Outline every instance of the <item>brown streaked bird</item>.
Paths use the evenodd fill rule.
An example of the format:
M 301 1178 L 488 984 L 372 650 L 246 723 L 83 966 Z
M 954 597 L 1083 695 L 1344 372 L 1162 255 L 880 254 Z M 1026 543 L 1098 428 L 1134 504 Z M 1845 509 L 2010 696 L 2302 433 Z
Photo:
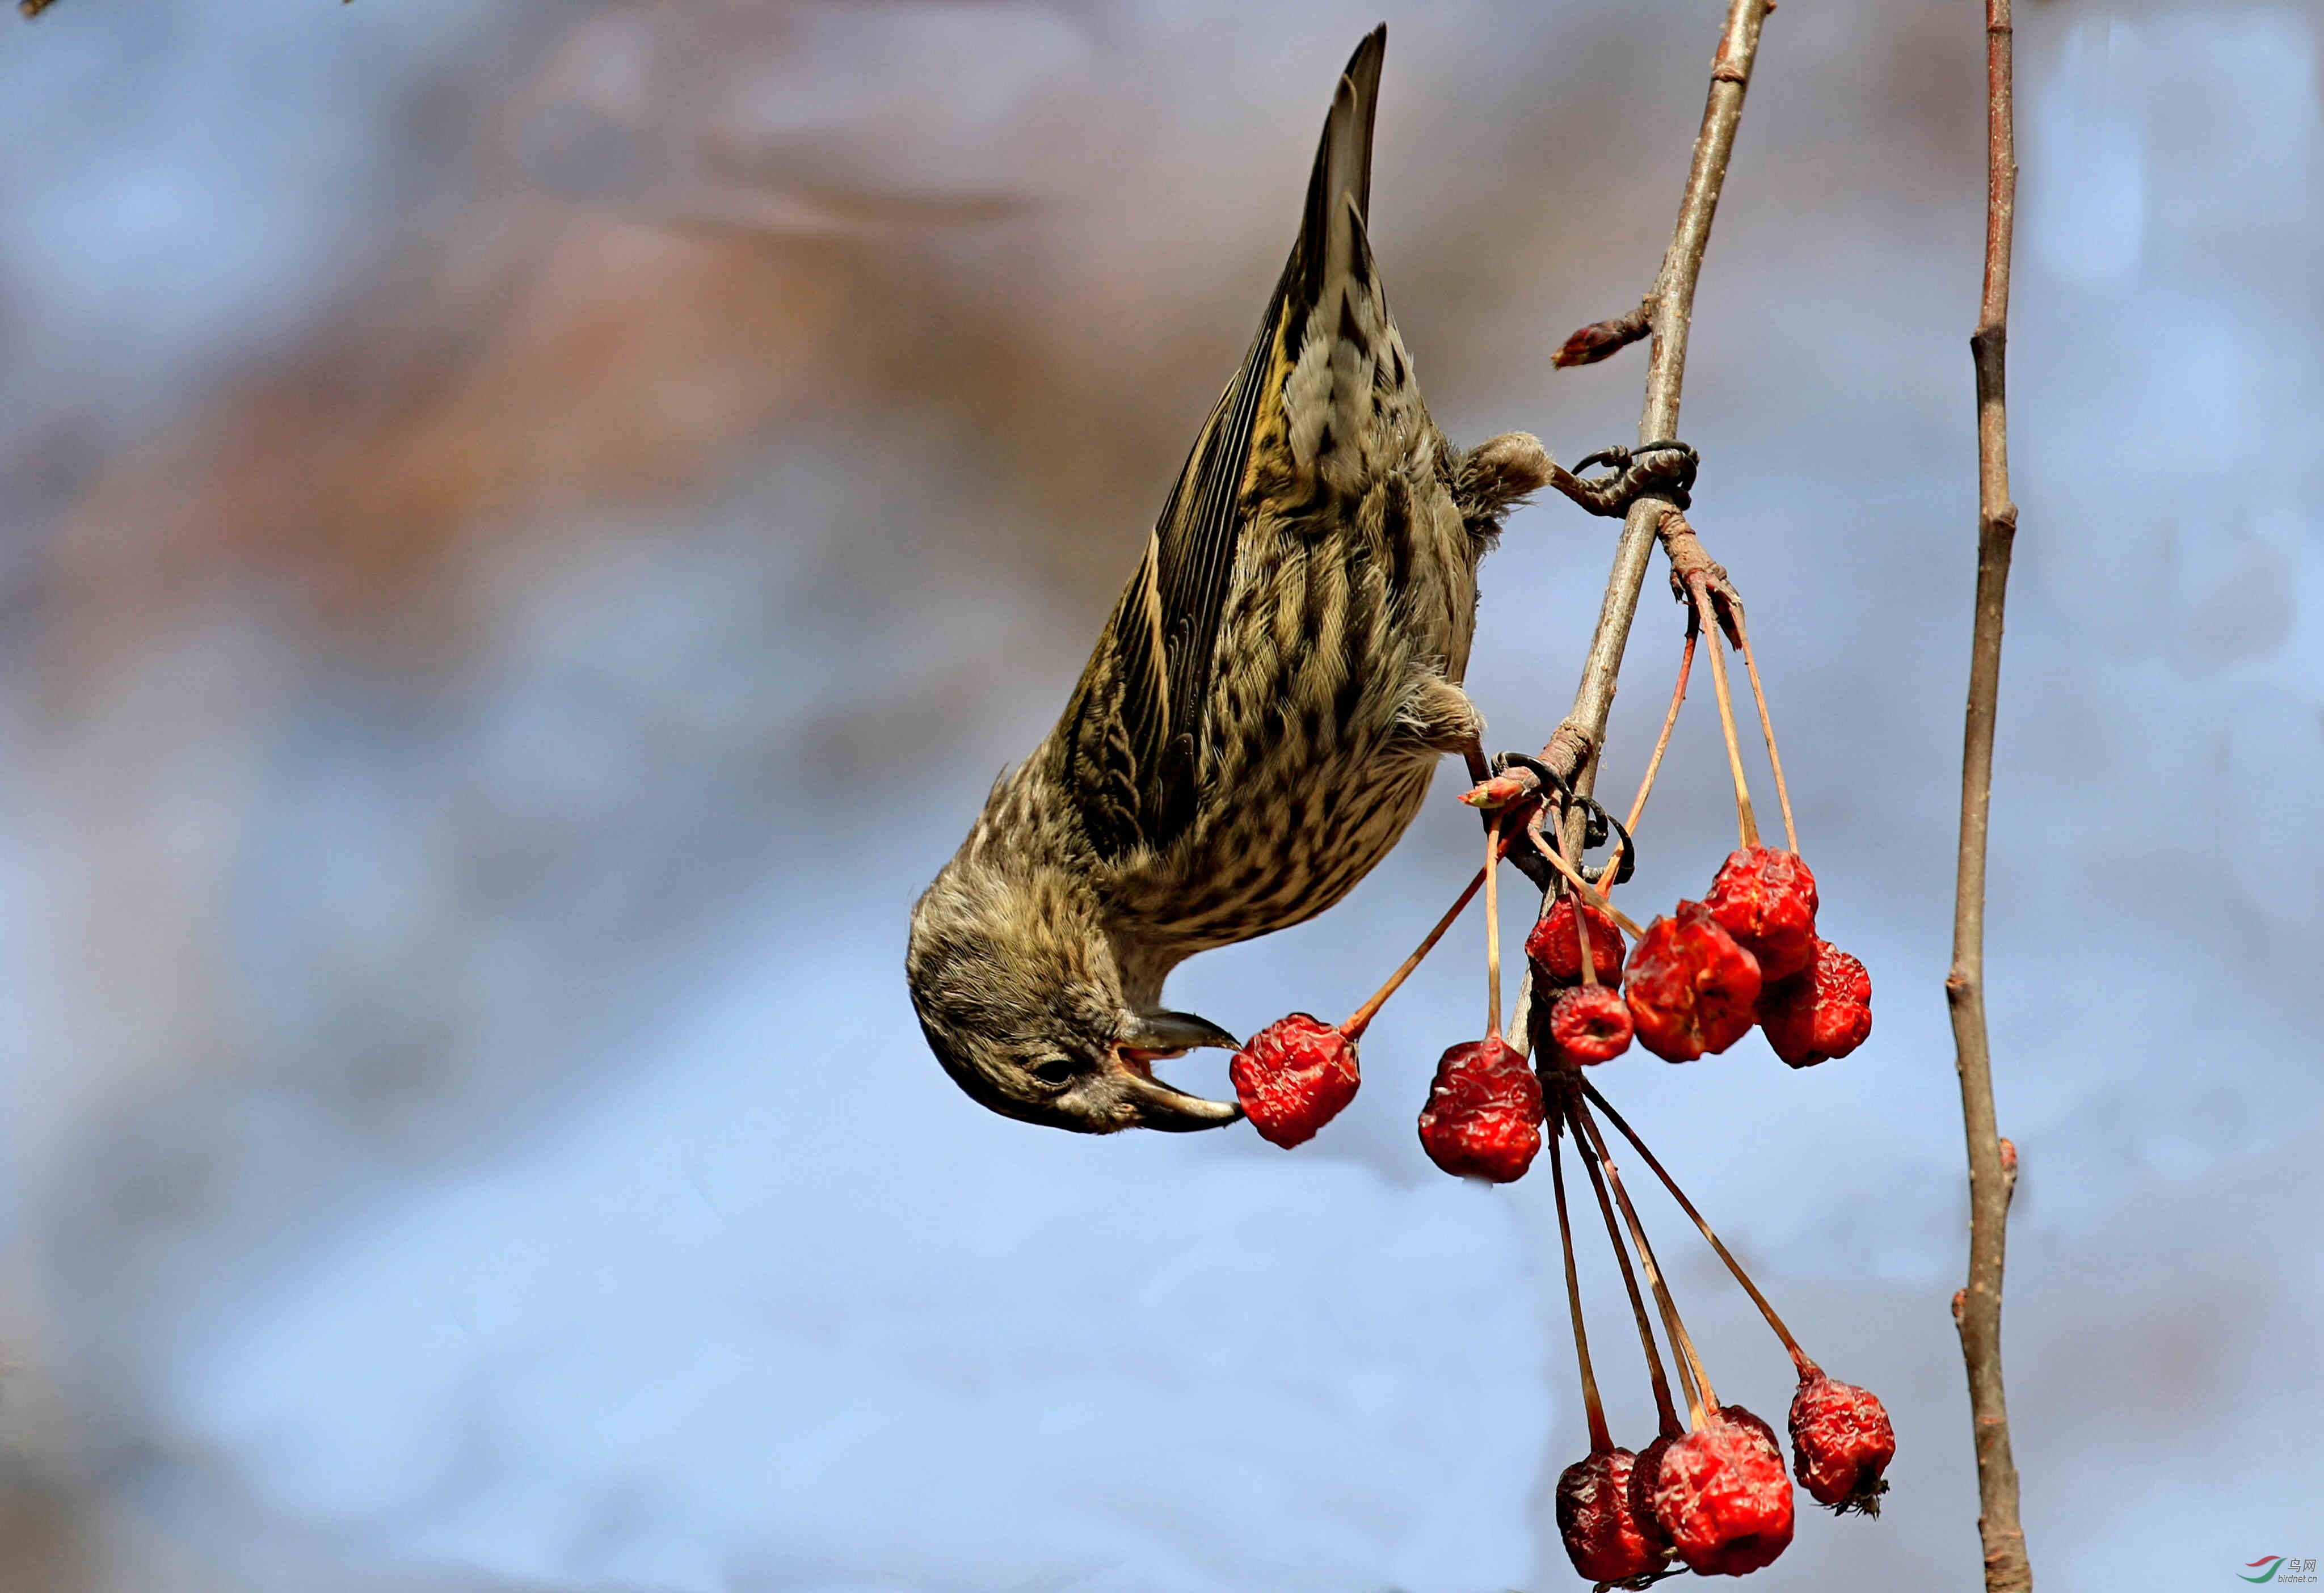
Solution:
M 1205 423 L 1060 721 L 1031 757 L 999 779 L 968 839 L 916 905 L 906 965 L 911 993 L 928 1043 L 956 1083 L 988 1109 L 1026 1121 L 1084 1132 L 1209 1128 L 1235 1119 L 1239 1108 L 1182 1092 L 1153 1077 L 1155 1059 L 1237 1041 L 1214 1023 L 1161 1006 L 1164 979 L 1185 957 L 1301 923 L 1335 904 L 1392 849 L 1423 803 L 1438 757 L 1477 744 L 1482 723 L 1462 686 L 1473 632 L 1477 566 L 1511 504 L 1548 480 L 1551 461 L 1533 437 L 1511 433 L 1462 452 L 1430 420 L 1375 267 L 1366 231 L 1376 99 L 1387 35 L 1383 25 L 1361 41 L 1339 83 L 1314 164 L 1299 236 L 1247 355 Z

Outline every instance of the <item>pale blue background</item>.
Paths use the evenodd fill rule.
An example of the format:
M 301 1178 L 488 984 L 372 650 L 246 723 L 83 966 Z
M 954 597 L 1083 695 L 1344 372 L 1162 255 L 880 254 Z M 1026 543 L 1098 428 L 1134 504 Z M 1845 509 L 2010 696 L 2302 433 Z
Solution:
M 1351 1112 L 1296 1156 L 1248 1133 L 1084 1142 L 978 1113 L 932 1067 L 901 995 L 902 920 L 997 769 L 1042 732 L 1280 262 L 1333 73 L 1377 8 L 1203 6 L 69 0 L 0 31 L 0 871 L 6 1030 L 0 1146 L 0 1585 L 43 1593 L 531 1589 L 1489 1589 L 1570 1587 L 1545 1489 L 1583 1447 L 1545 1177 L 1489 1192 L 1436 1176 L 1411 1133 L 1431 1058 L 1478 1019 L 1473 920 L 1375 1029 Z M 2020 539 L 1997 783 L 1992 999 L 2002 1122 L 2024 1150 L 2006 1326 L 2027 1527 L 2045 1587 L 2209 1587 L 2262 1554 L 2317 1554 L 2324 888 L 2324 144 L 2312 9 L 2024 2 L 2020 20 L 2024 183 L 2012 361 Z M 1879 1027 L 1856 1057 L 1793 1076 L 1757 1041 L 1684 1070 L 1631 1058 L 1606 1075 L 1829 1367 L 1887 1398 L 1902 1443 L 1880 1521 L 1810 1519 L 1764 1588 L 1973 1586 L 1974 1481 L 1951 1324 L 1965 1213 L 1943 977 L 1974 522 L 1969 358 L 1983 198 L 1978 5 L 1785 6 L 1771 23 L 1703 286 L 1683 431 L 1707 456 L 1696 520 L 1749 596 L 1828 930 L 1871 966 Z M 1545 356 L 1572 327 L 1632 304 L 1655 267 L 1699 110 L 1717 6 L 1598 3 L 1392 11 L 1374 235 L 1437 418 L 1464 439 L 1522 425 L 1566 459 L 1634 433 L 1639 360 L 1557 375 Z M 1185 970 L 1173 998 L 1235 1027 L 1353 1005 L 1467 873 L 1474 846 L 1450 772 L 1406 845 L 1338 913 Z M 1488 573 L 1473 688 L 1505 744 L 1538 743 L 1563 710 L 1602 581 L 1609 528 L 1553 502 L 1519 514 Z M 1729 841 L 1707 691 L 1672 752 L 1634 907 L 1698 891 Z M 1666 1207 L 1648 1207 L 1723 1393 L 1776 1416 L 1788 1394 L 1780 1353 Z M 1667 689 L 1677 619 L 1650 587 L 1610 758 L 1627 791 Z M 1584 1260 L 1618 1430 L 1646 1435 L 1643 1383 L 1598 1248 Z M 1173 1075 L 1222 1091 L 1215 1054 Z

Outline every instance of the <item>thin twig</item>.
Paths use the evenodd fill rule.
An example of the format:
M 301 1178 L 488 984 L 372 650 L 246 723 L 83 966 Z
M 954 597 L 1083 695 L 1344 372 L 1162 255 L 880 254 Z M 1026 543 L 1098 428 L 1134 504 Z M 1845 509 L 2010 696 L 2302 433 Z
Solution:
M 1693 299 L 1740 116 L 1766 7 L 1766 0 L 1731 0 L 1714 60 L 1710 88 L 1674 233 L 1649 300 L 1654 331 L 1638 434 L 1640 444 L 1676 436 Z M 1543 760 L 1568 775 L 1585 794 L 1594 788 L 1595 752 L 1601 744 L 1624 653 L 1662 513 L 1674 506 L 1666 498 L 1647 495 L 1630 505 L 1618 545 L 1600 617 L 1571 714 L 1544 751 Z
M 1656 1403 L 1659 1435 L 1676 1438 L 1685 1431 L 1677 1417 L 1669 1386 L 1644 1302 L 1608 1191 L 1594 1158 L 1583 1144 L 1582 1156 L 1629 1298 Z
M 1583 903 L 1578 898 L 1572 903 L 1577 944 L 1577 950 L 1582 981 L 1584 987 L 1596 987 L 1599 983 L 1592 938 Z M 1604 877 L 1610 881 L 1615 867 L 1609 863 Z M 1570 860 L 1561 858 L 1561 862 L 1571 868 Z M 1571 831 L 1563 838 L 1571 841 Z M 1610 900 L 1606 905 L 1610 909 Z
M 1375 1016 L 1431 952 L 1487 881 L 1489 870 L 1480 869 L 1415 950 L 1367 1001 L 1339 1027 L 1350 1039 L 1360 1039 Z M 1497 830 L 1488 848 L 1506 852 L 1508 839 Z
M 1695 1225 L 1759 1310 L 1803 1375 L 1812 1371 L 1813 1365 L 1774 1308 L 1667 1170 L 1618 1110 L 1586 1078 L 1580 1084 L 1589 1100 L 1608 1118 L 1638 1153 Z
M 1551 1136 L 1553 1181 L 1563 1255 L 1563 1264 L 1580 1375 L 1593 1454 L 1610 1453 L 1614 1446 L 1607 1423 L 1590 1355 L 1581 1301 L 1561 1155 L 1562 1134 Z
M 1498 824 L 1486 827 L 1485 900 L 1489 1020 L 1485 1037 L 1489 1041 L 1500 1037 L 1501 1001 L 1501 971 L 1498 898 L 1498 879 L 1503 835 Z
M 1678 716 L 1684 702 L 1700 631 L 1699 619 L 1690 606 L 1687 630 L 1681 660 L 1669 706 L 1654 750 L 1628 816 L 1625 827 L 1635 834 L 1669 744 Z
M 1655 282 L 1644 300 L 1653 332 L 1638 436 L 1640 445 L 1675 437 L 1678 420 L 1692 305 L 1769 0 L 1730 0 L 1713 61 L 1705 106 L 1673 234 Z M 1543 749 L 1542 760 L 1572 778 L 1578 792 L 1591 794 L 1625 650 L 1663 514 L 1676 506 L 1665 496 L 1646 493 L 1630 504 L 1617 544 L 1600 615 L 1570 714 Z M 1532 1020 L 1530 973 L 1518 990 L 1510 1028 L 1521 1033 Z
M 1581 900 L 1604 912 L 1634 940 L 1643 935 L 1643 927 L 1611 904 L 1599 889 L 1591 885 L 1554 848 L 1544 854 L 1561 873 Z
M 1575 1127 L 1577 1143 L 1601 1166 L 1627 1224 L 1641 1267 L 1656 1299 L 1690 1403 L 1692 1421 L 1699 1428 L 1720 1408 L 1704 1365 L 1683 1322 L 1605 1140 L 1578 1094 L 1566 1097 L 1569 1119 Z
M 1709 648 L 1716 699 L 1730 768 L 1741 846 L 1757 846 L 1759 837 L 1739 752 L 1739 741 L 1734 720 L 1729 680 L 1722 650 L 1714 636 Z M 1699 590 L 1694 596 L 1706 625 L 1712 624 L 1711 599 Z
M 1753 691 L 1779 799 L 1785 832 L 1787 850 L 1796 856 L 1800 854 L 1792 806 L 1764 689 L 1746 628 L 1741 635 L 1741 649 Z
M 2033 1581 L 2019 1512 L 2018 1479 L 2012 1454 L 2001 1356 L 2000 1318 L 2011 1175 L 1997 1131 L 1983 989 L 1984 917 L 1992 764 L 2006 583 L 2017 518 L 2009 493 L 2006 423 L 2006 346 L 2016 170 L 2014 152 L 2013 36 L 2009 0 L 1986 0 L 1988 134 L 1987 215 L 1982 301 L 1971 345 L 1976 380 L 1979 475 L 1978 557 L 1964 748 L 1952 966 L 1946 980 L 1962 1099 L 1971 1209 L 1968 1282 L 1956 1315 L 1970 1397 L 1980 1501 L 1980 1526 L 1987 1593 L 2027 1593 Z

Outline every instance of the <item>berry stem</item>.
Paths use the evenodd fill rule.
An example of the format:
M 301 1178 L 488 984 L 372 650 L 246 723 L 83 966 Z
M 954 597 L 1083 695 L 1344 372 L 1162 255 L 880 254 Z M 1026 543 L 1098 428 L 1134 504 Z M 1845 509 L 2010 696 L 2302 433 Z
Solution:
M 1605 896 L 1583 879 L 1572 866 L 1564 860 L 1558 846 L 1548 844 L 1538 825 L 1529 826 L 1536 839 L 1543 843 L 1540 849 L 1543 854 L 1576 890 L 1582 900 L 1608 914 L 1627 933 L 1635 940 L 1645 933 L 1636 922 L 1613 907 Z
M 1582 902 L 1577 898 L 1572 905 L 1582 982 L 1585 987 L 1596 987 L 1599 982 L 1594 965 L 1595 961 L 1589 925 L 1583 915 Z M 1561 848 L 1571 843 L 1572 838 L 1569 831 L 1562 831 L 1560 837 Z M 1609 863 L 1606 877 L 1610 879 L 1615 866 Z
M 1795 857 L 1799 852 L 1792 806 L 1764 690 L 1749 640 L 1747 625 L 1738 612 L 1738 626 L 1740 647 L 1752 687 L 1783 814 L 1787 848 Z
M 1758 833 L 1739 751 L 1739 741 L 1733 715 L 1728 674 L 1718 636 L 1712 635 L 1709 646 L 1715 691 L 1735 793 L 1740 843 L 1747 847 L 1757 844 Z M 1704 631 L 1716 631 L 1717 622 L 1711 611 L 1708 593 L 1699 586 L 1693 592 Z
M 1563 1135 L 1551 1136 L 1553 1183 L 1560 1229 L 1565 1276 L 1580 1375 L 1593 1455 L 1610 1452 L 1614 1446 L 1605 1417 L 1589 1352 L 1562 1166 L 1561 1143 Z
M 1338 1027 L 1351 1040 L 1360 1039 L 1379 1010 L 1426 957 L 1488 880 L 1489 870 L 1480 870 L 1411 954 L 1363 1005 Z M 1495 832 L 1489 854 L 1498 859 L 1507 849 L 1507 838 Z
M 1668 1383 L 1646 1306 L 1606 1186 L 1596 1163 L 1584 1146 L 1582 1157 L 1624 1281 L 1641 1341 L 1656 1403 L 1660 1435 L 1676 1438 L 1685 1432 L 1675 1413 Z
M 1707 1412 L 1719 1409 L 1718 1400 L 1702 1360 L 1685 1328 L 1652 1251 L 1651 1246 L 1602 1137 L 1579 1097 L 1568 1097 L 1569 1113 L 1590 1153 L 1600 1165 L 1625 1219 L 1642 1268 L 1655 1296 L 1688 1397 L 1692 1422 L 1698 1429 L 1708 1422 Z
M 1498 907 L 1498 867 L 1503 838 L 1500 827 L 1497 824 L 1487 829 L 1484 878 L 1489 1013 L 1486 1038 L 1489 1041 L 1499 1039 L 1501 1013 L 1501 971 Z
M 1700 631 L 1700 620 L 1691 607 L 1682 658 L 1671 701 L 1655 746 L 1624 826 L 1635 833 L 1668 746 L 1686 694 Z
M 1696 1226 L 1766 1318 L 1803 1377 L 1812 1375 L 1816 1365 L 1804 1352 L 1773 1307 L 1640 1136 L 1587 1079 L 1580 1081 L 1581 1088 L 1639 1154 Z

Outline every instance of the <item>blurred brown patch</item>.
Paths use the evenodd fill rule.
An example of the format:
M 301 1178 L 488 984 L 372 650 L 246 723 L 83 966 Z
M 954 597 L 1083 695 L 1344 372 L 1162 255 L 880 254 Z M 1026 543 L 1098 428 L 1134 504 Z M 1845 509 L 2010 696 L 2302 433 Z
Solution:
M 304 593 L 325 616 L 343 621 L 409 601 L 465 538 L 559 501 L 617 500 L 667 490 L 696 477 L 709 456 L 741 435 L 827 391 L 816 354 L 851 296 L 851 274 L 836 253 L 652 229 L 598 215 L 523 203 L 514 216 L 470 214 L 315 342 L 221 395 L 216 405 L 115 463 L 70 513 L 56 548 L 58 579 L 78 610 L 96 608 L 131 623 L 211 581 L 273 576 Z

